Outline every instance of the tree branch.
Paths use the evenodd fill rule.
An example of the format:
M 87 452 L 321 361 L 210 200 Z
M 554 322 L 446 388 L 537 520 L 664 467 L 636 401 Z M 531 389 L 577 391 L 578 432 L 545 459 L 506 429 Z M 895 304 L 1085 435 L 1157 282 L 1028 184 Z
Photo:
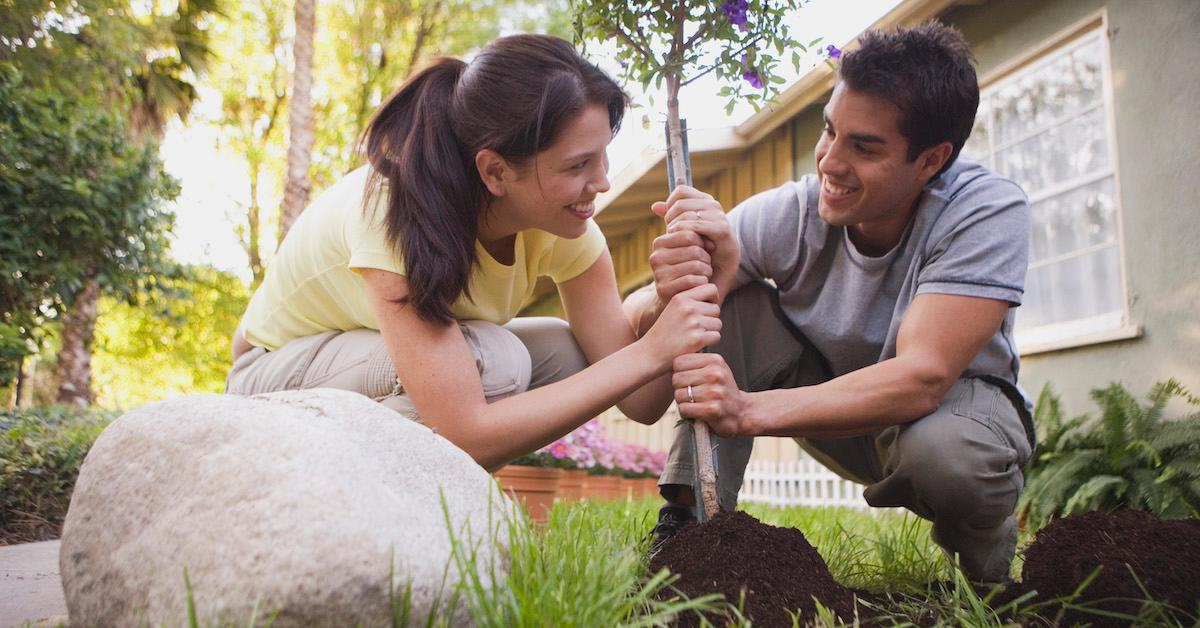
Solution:
M 699 72 L 684 82 L 683 82 L 681 86 L 686 86 L 711 72 L 721 65 L 718 62 L 701 69 Z M 734 52 L 733 57 L 745 51 L 763 39 L 763 36 L 759 35 L 746 44 L 740 49 Z

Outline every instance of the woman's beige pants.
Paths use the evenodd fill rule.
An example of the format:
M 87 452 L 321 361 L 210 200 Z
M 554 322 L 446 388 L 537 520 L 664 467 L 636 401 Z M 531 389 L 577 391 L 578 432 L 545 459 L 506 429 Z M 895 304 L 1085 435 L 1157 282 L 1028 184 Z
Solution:
M 293 340 L 274 352 L 258 347 L 238 357 L 227 378 L 226 393 L 253 394 L 297 389 L 334 388 L 360 393 L 414 420 L 421 420 L 395 371 L 381 334 L 376 330 L 361 329 L 343 332 L 332 331 Z M 561 380 L 585 368 L 588 363 L 565 320 L 549 317 L 516 318 L 503 326 L 476 320 L 461 321 L 459 325 L 474 357 L 488 403 Z

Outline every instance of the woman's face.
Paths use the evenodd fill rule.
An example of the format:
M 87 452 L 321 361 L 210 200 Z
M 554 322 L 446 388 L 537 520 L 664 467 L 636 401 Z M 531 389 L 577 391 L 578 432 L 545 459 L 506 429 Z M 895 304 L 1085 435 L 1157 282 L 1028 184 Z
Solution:
M 606 149 L 612 138 L 607 109 L 598 105 L 590 105 L 561 129 L 555 141 L 515 171 L 516 177 L 505 186 L 505 195 L 493 200 L 488 217 L 517 230 L 536 228 L 564 238 L 577 238 L 585 233 L 587 220 L 595 213 L 595 196 L 609 189 Z

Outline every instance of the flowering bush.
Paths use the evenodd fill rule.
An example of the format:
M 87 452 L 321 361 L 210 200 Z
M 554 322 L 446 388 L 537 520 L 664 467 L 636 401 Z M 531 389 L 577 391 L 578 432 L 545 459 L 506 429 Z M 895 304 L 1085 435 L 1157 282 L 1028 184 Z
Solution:
M 665 466 L 667 454 L 663 452 L 656 452 L 644 447 L 610 439 L 598 419 L 593 419 L 566 436 L 523 458 L 532 457 L 542 461 L 538 466 L 553 466 L 588 469 L 589 473 L 604 475 L 620 475 L 628 477 L 657 477 Z

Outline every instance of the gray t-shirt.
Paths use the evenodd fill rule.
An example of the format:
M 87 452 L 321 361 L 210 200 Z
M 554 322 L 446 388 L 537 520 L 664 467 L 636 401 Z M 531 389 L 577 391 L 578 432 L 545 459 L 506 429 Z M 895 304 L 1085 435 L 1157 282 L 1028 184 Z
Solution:
M 1026 195 L 1018 186 L 966 158 L 961 158 L 948 170 L 928 184 L 898 246 L 881 257 L 863 256 L 850 240 L 844 227 L 834 227 L 823 221 L 818 214 L 819 181 L 814 174 L 751 197 L 730 212 L 729 218 L 741 249 L 738 283 L 770 279 L 779 287 L 782 310 L 828 360 L 835 377 L 895 357 L 898 329 L 909 305 L 918 294 L 933 293 L 982 297 L 1006 301 L 1015 307 L 1021 303 L 1028 255 L 1030 211 Z M 1014 308 L 1010 308 L 1000 329 L 973 360 L 962 376 L 991 375 L 1016 385 L 1020 363 L 1013 339 Z

